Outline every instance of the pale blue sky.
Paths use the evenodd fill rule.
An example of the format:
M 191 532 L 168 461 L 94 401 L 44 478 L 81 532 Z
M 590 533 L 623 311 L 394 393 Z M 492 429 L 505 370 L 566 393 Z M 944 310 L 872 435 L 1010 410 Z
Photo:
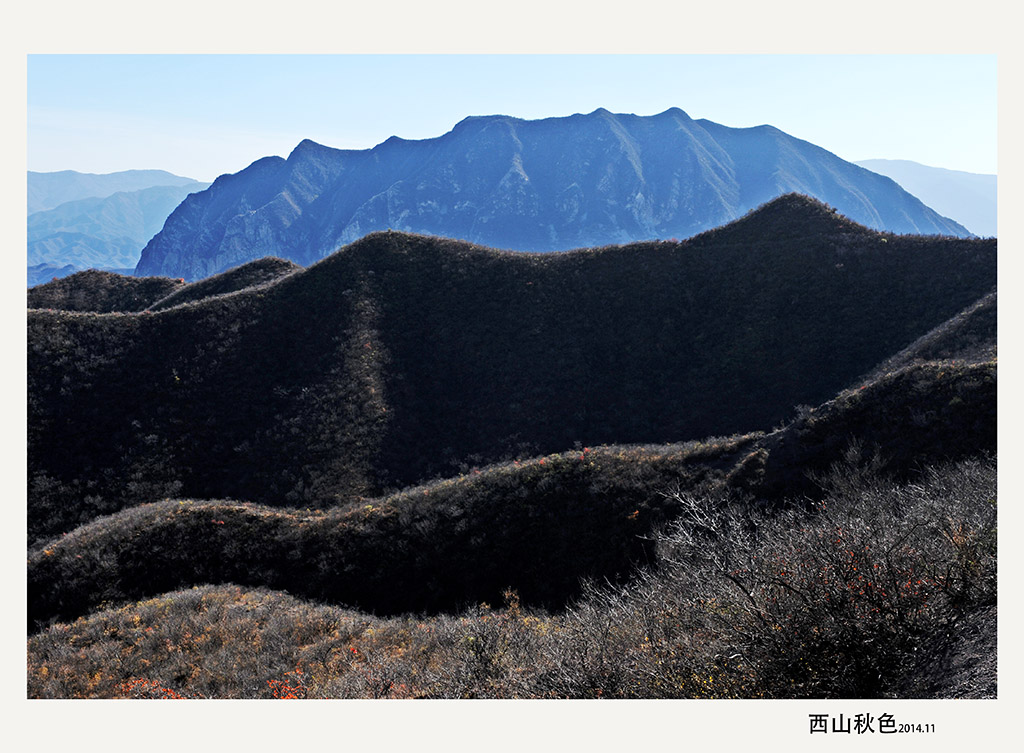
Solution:
M 503 114 L 530 119 L 589 112 L 597 108 L 648 116 L 678 106 L 692 116 L 735 127 L 770 124 L 851 160 L 874 158 L 907 159 L 938 167 L 984 173 L 996 173 L 997 89 L 995 55 L 347 55 L 316 56 L 270 55 L 29 55 L 28 60 L 28 169 L 42 171 L 72 169 L 90 173 L 153 167 L 203 180 L 239 170 L 270 153 L 286 156 L 303 137 L 337 148 L 370 148 L 394 134 L 411 140 L 440 136 L 466 115 Z

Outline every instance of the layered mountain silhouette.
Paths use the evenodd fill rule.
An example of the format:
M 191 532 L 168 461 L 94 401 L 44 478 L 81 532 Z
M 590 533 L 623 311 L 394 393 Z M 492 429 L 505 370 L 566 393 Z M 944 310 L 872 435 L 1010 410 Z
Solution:
M 188 290 L 172 280 L 145 303 L 131 298 L 131 314 L 29 310 L 29 425 L 30 533 L 42 537 L 124 507 L 175 495 L 307 506 L 333 505 L 497 460 L 561 451 L 576 444 L 661 443 L 769 429 L 801 404 L 816 405 L 995 289 L 995 241 L 882 234 L 857 225 L 814 200 L 790 194 L 725 227 L 680 242 L 653 242 L 553 254 L 502 252 L 451 240 L 393 232 L 373 233 L 303 271 L 275 261 L 249 286 L 237 281 L 150 313 L 139 308 Z M 75 275 L 58 297 L 89 309 L 90 279 Z
M 156 186 L 131 192 L 118 192 L 106 197 L 95 197 L 66 202 L 55 208 L 34 213 L 28 217 L 28 263 L 30 267 L 47 263 L 73 266 L 77 269 L 133 269 L 137 265 L 142 247 L 159 231 L 167 217 L 186 196 L 209 185 L 204 183 L 191 183 L 183 186 Z
M 27 210 L 29 214 L 57 207 L 67 202 L 89 198 L 104 198 L 120 192 L 133 192 L 157 186 L 197 186 L 199 181 L 160 170 L 131 170 L 102 174 L 86 173 L 70 170 L 51 172 L 27 172 Z
M 150 312 L 224 295 L 268 284 L 302 268 L 285 260 L 267 257 L 197 282 L 186 284 L 183 279 L 151 277 L 140 278 L 93 269 L 76 272 L 29 289 L 27 294 L 28 308 L 105 313 Z
M 104 174 L 87 174 L 68 170 L 50 173 L 28 172 L 28 224 L 27 229 L 28 287 L 34 286 L 87 269 L 95 269 L 130 273 L 137 265 L 142 248 L 162 226 L 168 215 L 189 193 L 203 189 L 211 185 L 158 170 L 135 170 Z
M 983 174 L 932 167 L 908 160 L 873 159 L 860 161 L 856 164 L 883 175 L 890 177 L 929 206 L 944 215 L 957 221 L 978 236 L 993 237 L 997 236 L 997 176 L 993 174 Z
M 57 279 L 69 276 L 79 271 L 79 268 L 71 264 L 60 264 L 48 262 L 44 262 L 39 264 L 29 266 L 27 270 L 27 282 L 29 288 Z M 134 268 L 117 270 L 123 274 L 133 274 Z
M 74 618 L 109 598 L 136 600 L 172 589 L 208 583 L 232 583 L 275 587 L 316 601 L 354 605 L 379 614 L 449 610 L 474 600 L 496 598 L 504 587 L 514 587 L 528 602 L 556 607 L 578 595 L 580 577 L 622 575 L 635 563 L 654 557 L 648 534 L 681 514 L 680 500 L 664 493 L 671 488 L 751 494 L 763 502 L 818 491 L 810 476 L 851 457 L 851 444 L 863 463 L 882 447 L 887 472 L 910 479 L 927 464 L 984 455 L 995 450 L 996 376 L 994 362 L 943 362 L 903 368 L 842 393 L 777 431 L 654 446 L 610 445 L 491 465 L 461 475 L 322 510 L 221 500 L 167 500 L 135 507 L 82 525 L 73 533 L 34 548 L 29 558 L 30 621 Z
M 874 232 L 805 196 L 785 195 L 725 226 L 689 238 L 545 254 L 499 251 L 456 240 L 397 232 L 374 232 L 305 269 L 280 257 L 256 260 L 200 281 L 83 271 L 28 291 L 28 697 L 207 698 L 996 697 L 996 241 Z
M 456 238 L 493 247 L 530 251 L 562 250 L 661 238 L 684 238 L 728 222 L 778 195 L 796 191 L 818 198 L 865 227 L 901 233 L 967 236 L 968 230 L 931 210 L 891 180 L 842 160 L 823 149 L 768 126 L 738 129 L 692 118 L 677 108 L 652 116 L 619 115 L 600 109 L 589 114 L 532 121 L 503 116 L 469 117 L 438 138 L 410 142 L 394 136 L 371 150 L 337 150 L 305 140 L 286 159 L 268 156 L 236 174 L 221 176 L 209 189 L 185 199 L 143 251 L 135 273 L 199 279 L 264 256 L 279 256 L 306 266 L 369 233 L 388 229 Z

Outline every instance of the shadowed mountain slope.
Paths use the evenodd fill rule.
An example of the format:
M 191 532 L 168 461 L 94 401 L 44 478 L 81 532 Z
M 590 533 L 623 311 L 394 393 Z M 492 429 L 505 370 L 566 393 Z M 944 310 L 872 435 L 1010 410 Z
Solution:
M 141 278 L 98 270 L 87 270 L 31 288 L 28 292 L 28 307 L 81 312 L 112 313 L 152 312 L 271 283 L 303 268 L 285 260 L 267 257 L 200 281 L 186 284 L 183 279 L 171 280 L 167 278 Z
M 268 284 L 303 268 L 289 261 L 271 257 L 266 257 L 194 283 L 188 284 L 177 289 L 165 298 L 158 301 L 150 307 L 150 311 L 157 311 L 219 295 L 225 295 L 249 288 Z
M 964 363 L 976 363 L 996 360 L 997 330 L 997 294 L 994 290 L 956 316 L 917 340 L 909 346 L 881 364 L 865 381 L 912 364 L 932 360 L 947 360 Z
M 28 308 L 101 313 L 142 311 L 155 302 L 162 299 L 183 285 L 185 281 L 160 277 L 136 278 L 100 270 L 86 270 L 30 288 L 27 292 Z
M 578 595 L 581 578 L 618 579 L 637 564 L 657 562 L 650 533 L 681 513 L 681 498 L 664 493 L 676 489 L 688 495 L 732 490 L 764 502 L 818 491 L 807 475 L 841 462 L 870 463 L 875 450 L 890 476 L 911 479 L 928 464 L 995 452 L 996 372 L 992 362 L 956 366 L 944 361 L 910 366 L 841 395 L 776 432 L 704 440 L 680 445 L 588 448 L 488 467 L 460 476 L 325 511 L 287 511 L 241 503 L 173 500 L 133 508 L 88 524 L 63 537 L 40 544 L 29 555 L 30 622 L 76 617 L 105 600 L 133 600 L 188 585 L 227 582 L 276 588 L 317 601 L 345 604 L 378 613 L 454 610 L 479 601 L 495 601 L 506 588 L 514 588 L 527 603 L 559 608 Z
M 135 273 L 199 279 L 264 255 L 282 256 L 305 266 L 373 231 L 390 229 L 456 238 L 489 246 L 527 251 L 551 251 L 669 237 L 683 238 L 725 223 L 777 196 L 795 191 L 817 197 L 863 225 L 892 232 L 968 236 L 966 229 L 931 210 L 892 181 L 769 126 L 735 129 L 692 118 L 677 108 L 649 117 L 616 114 L 600 109 L 590 114 L 530 121 L 504 116 L 469 117 L 438 138 L 410 142 L 394 136 L 371 150 L 336 150 L 305 140 L 286 159 L 268 156 L 236 174 L 219 177 L 210 188 L 183 201 L 143 252 Z
M 102 514 L 169 496 L 242 499 L 266 504 L 319 507 L 340 504 L 498 460 L 610 443 L 663 443 L 767 429 L 790 416 L 794 405 L 821 403 L 887 358 L 978 300 L 995 287 L 995 241 L 887 236 L 858 227 L 811 200 L 790 195 L 726 227 L 681 243 L 646 243 L 553 255 L 499 252 L 459 242 L 397 233 L 374 233 L 313 266 L 266 285 L 149 314 L 113 315 L 29 311 L 29 532 L 32 539 L 55 535 Z

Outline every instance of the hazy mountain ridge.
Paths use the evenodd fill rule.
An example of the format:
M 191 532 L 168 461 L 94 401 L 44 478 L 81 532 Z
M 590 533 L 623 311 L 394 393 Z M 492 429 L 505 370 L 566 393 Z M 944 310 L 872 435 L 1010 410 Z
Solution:
M 198 279 L 265 255 L 282 256 L 305 266 L 372 231 L 391 229 L 463 239 L 489 246 L 532 252 L 587 247 L 655 238 L 684 238 L 736 218 L 771 198 L 793 191 L 815 196 L 862 224 L 895 232 L 967 235 L 967 230 L 930 210 L 890 180 L 846 162 L 824 150 L 769 127 L 734 129 L 691 118 L 674 108 L 655 116 L 614 115 L 602 109 L 586 115 L 530 121 L 503 116 L 469 117 L 441 137 L 413 142 L 394 137 L 368 151 L 336 150 L 305 140 L 287 158 L 263 158 L 236 175 L 220 177 L 209 189 L 184 201 L 144 251 L 135 274 L 160 274 Z
M 43 263 L 57 263 L 83 269 L 133 268 L 137 265 L 142 248 L 161 229 L 166 218 L 186 196 L 210 185 L 202 183 L 192 183 L 184 186 L 155 186 L 131 192 L 118 192 L 103 198 L 88 198 L 67 202 L 55 208 L 30 214 L 28 218 L 28 262 L 30 267 Z
M 161 170 L 132 170 L 101 174 L 83 173 L 71 170 L 53 172 L 38 172 L 28 171 L 28 189 L 27 208 L 29 214 L 54 208 L 67 202 L 88 198 L 104 198 L 119 192 L 132 192 L 156 186 L 184 186 L 197 184 L 198 181 Z
M 982 174 L 931 167 L 907 160 L 874 159 L 859 161 L 856 164 L 883 175 L 887 175 L 938 212 L 962 224 L 973 233 L 982 237 L 995 237 L 997 233 L 997 176 L 992 174 Z

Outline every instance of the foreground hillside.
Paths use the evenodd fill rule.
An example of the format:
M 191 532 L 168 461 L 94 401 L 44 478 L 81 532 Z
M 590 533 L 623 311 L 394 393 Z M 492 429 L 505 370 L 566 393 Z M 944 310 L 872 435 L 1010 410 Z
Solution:
M 78 276 L 61 289 L 66 300 L 111 311 L 29 311 L 28 692 L 31 697 L 515 697 L 520 698 L 787 697 L 994 697 L 996 685 L 996 306 L 994 241 L 901 237 L 870 232 L 815 202 L 788 196 L 733 224 L 681 243 L 642 244 L 553 255 L 514 254 L 396 232 L 372 236 L 305 270 L 271 258 L 195 284 L 180 284 L 136 313 L 112 305 L 118 286 Z
M 620 588 L 593 587 L 567 610 L 550 613 L 526 607 L 512 590 L 493 606 L 475 605 L 454 614 L 386 618 L 295 598 L 280 591 L 224 585 L 195 587 L 100 610 L 73 623 L 58 623 L 30 637 L 28 644 L 28 696 L 40 698 L 993 698 L 996 692 L 995 467 L 992 463 L 972 461 L 932 470 L 905 487 L 849 466 L 825 479 L 826 488 L 811 511 L 753 513 L 721 496 L 677 496 L 682 512 L 678 525 L 659 539 L 660 569 L 644 571 Z
M 138 278 L 99 270 L 85 270 L 29 288 L 27 295 L 28 308 L 100 313 L 149 313 L 200 300 L 229 294 L 267 284 L 301 269 L 293 263 L 272 257 L 268 257 L 194 283 L 186 284 L 184 280 L 155 277 Z
M 995 464 L 995 362 L 970 356 L 979 336 L 995 341 L 981 305 L 954 317 L 965 351 L 945 325 L 903 353 L 904 367 L 874 375 L 773 432 L 659 447 L 595 447 L 500 465 L 332 510 L 286 512 L 246 503 L 171 500 L 105 517 L 29 552 L 29 695 L 43 697 L 991 697 L 995 695 Z M 940 340 L 957 358 L 924 361 L 922 345 Z M 620 585 L 580 590 L 581 579 Z M 74 624 L 43 625 L 82 615 Z
M 599 110 L 570 117 L 530 121 L 498 115 L 466 118 L 441 137 L 412 142 L 394 136 L 371 150 L 337 150 L 304 139 L 286 159 L 266 156 L 234 175 L 221 176 L 209 189 L 185 199 L 143 251 L 135 274 L 199 279 L 264 256 L 280 256 L 307 266 L 368 233 L 390 229 L 455 238 L 493 247 L 542 252 L 663 238 L 685 238 L 736 219 L 761 204 L 792 191 L 813 196 L 869 228 L 900 233 L 969 236 L 966 229 L 929 208 L 890 179 L 854 165 L 821 148 L 768 126 L 733 128 L 693 118 L 674 108 L 647 118 Z
M 674 488 L 693 493 L 740 493 L 768 503 L 815 492 L 814 478 L 843 460 L 879 464 L 892 479 L 910 478 L 922 465 L 995 452 L 995 364 L 936 362 L 899 371 L 840 395 L 778 431 L 665 446 L 588 448 L 484 468 L 457 477 L 326 510 L 279 510 L 250 503 L 172 499 L 104 517 L 36 547 L 29 555 L 30 627 L 49 619 L 75 617 L 111 598 L 135 599 L 191 584 L 230 582 L 279 588 L 308 598 L 357 606 L 376 613 L 452 610 L 468 603 L 496 600 L 505 588 L 514 588 L 528 604 L 557 608 L 576 596 L 582 579 L 618 579 L 636 563 L 653 561 L 654 551 L 644 538 L 681 514 L 680 499 L 662 494 Z
M 153 313 L 99 315 L 29 310 L 29 427 L 30 535 L 43 537 L 124 507 L 179 495 L 321 508 L 503 459 L 557 452 L 576 444 L 667 443 L 767 429 L 790 417 L 794 406 L 819 404 L 893 354 L 995 288 L 995 242 L 880 235 L 842 219 L 815 202 L 788 196 L 737 223 L 681 243 L 654 243 L 553 255 L 502 253 L 451 241 L 392 233 L 372 235 L 312 267 L 270 283 Z
M 88 269 L 29 288 L 27 292 L 28 308 L 78 312 L 119 313 L 143 311 L 154 302 L 162 299 L 184 284 L 184 280 L 159 277 L 134 278 L 107 271 Z

